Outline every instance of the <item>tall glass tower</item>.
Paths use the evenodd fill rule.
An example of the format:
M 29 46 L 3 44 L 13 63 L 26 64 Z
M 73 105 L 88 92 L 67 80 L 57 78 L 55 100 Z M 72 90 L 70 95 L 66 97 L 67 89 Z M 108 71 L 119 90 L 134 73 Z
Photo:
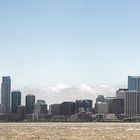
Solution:
M 5 111 L 4 110 L 5 114 L 6 114 L 10 112 L 10 100 L 11 86 L 11 80 L 9 76 L 4 76 L 3 78 L 2 76 L 1 90 L 1 104 L 4 105 L 4 109 Z
M 35 96 L 31 94 L 30 94 L 26 96 L 26 114 L 33 114 L 33 109 L 35 102 Z
M 140 91 L 140 76 L 128 76 L 128 90 L 131 90 Z
M 18 106 L 21 105 L 21 92 L 19 91 L 12 91 L 11 104 L 11 112 L 13 113 L 17 113 Z

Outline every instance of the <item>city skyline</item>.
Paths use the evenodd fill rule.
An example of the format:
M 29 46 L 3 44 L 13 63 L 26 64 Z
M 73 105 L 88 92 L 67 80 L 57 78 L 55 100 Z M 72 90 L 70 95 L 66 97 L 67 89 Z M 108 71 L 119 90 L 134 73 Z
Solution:
M 140 81 L 140 76 L 128 76 L 128 81 L 127 88 L 122 87 L 124 88 L 119 87 L 119 89 L 117 89 L 115 94 L 111 97 L 98 94 L 98 98 L 96 95 L 96 100 L 95 105 L 93 108 L 93 98 L 87 97 L 89 98 L 82 99 L 80 93 L 80 99 L 76 99 L 75 102 L 69 99 L 67 101 L 63 99 L 63 103 L 62 100 L 60 105 L 58 102 L 60 102 L 58 98 L 57 100 L 57 105 L 56 103 L 50 104 L 49 112 L 50 110 L 54 115 L 56 109 L 56 114 L 65 116 L 70 115 L 83 111 L 91 111 L 98 113 L 102 113 L 106 114 L 111 113 L 116 114 L 114 115 L 121 114 L 131 116 L 139 115 L 140 111 L 140 106 L 139 108 L 140 102 L 139 103 L 140 95 L 140 84 L 139 79 Z M 0 111 L 3 116 L 3 114 L 7 115 L 10 113 L 16 114 L 20 113 L 24 116 L 23 114 L 25 113 L 30 115 L 36 113 L 38 114 L 43 113 L 47 114 L 48 112 L 47 105 L 44 97 L 38 98 L 36 103 L 36 96 L 32 94 L 28 93 L 25 97 L 25 106 L 21 105 L 21 94 L 22 94 L 19 90 L 15 90 L 11 92 L 11 80 L 10 76 L 3 76 L 2 78 L 1 91 L 1 98 Z M 61 90 L 65 88 L 64 87 L 62 88 L 61 86 Z M 35 91 L 38 93 L 37 88 Z M 69 87 L 65 87 L 66 89 Z M 55 91 L 56 93 L 59 91 Z M 87 85 L 82 85 L 85 86 Z M 85 87 L 88 88 L 90 87 Z M 87 89 L 90 90 L 92 89 Z
M 20 1 L 16 0 L 12 1 L 8 0 L 9 1 L 0 1 L 0 67 L 1 65 L 0 75 L 10 75 L 13 80 L 13 85 L 23 85 L 21 86 L 34 85 L 41 86 L 62 84 L 66 85 L 75 86 L 84 84 L 91 85 L 107 85 L 111 86 L 126 85 L 126 79 L 127 75 L 140 75 L 140 67 L 137 62 L 140 58 L 139 54 L 140 48 L 140 41 L 139 40 L 140 30 L 139 26 L 140 22 L 140 8 L 139 10 L 140 3 L 138 0 L 132 1 L 122 0 L 114 1 L 109 0 L 105 1 L 96 1 L 88 0 L 90 1 L 81 0 L 73 1 L 75 0 L 68 1 L 60 0 L 59 2 L 56 0 L 52 1 L 48 0 L 47 1 L 43 0 L 41 2 L 36 0 L 26 1 L 28 0 Z
M 22 93 L 21 100 L 21 104 L 23 104 L 25 105 L 26 96 L 29 95 L 33 95 L 37 97 L 37 99 L 41 100 L 42 99 L 46 100 L 48 104 L 56 103 L 60 103 L 64 101 L 72 101 L 76 100 L 89 99 L 93 100 L 93 102 L 96 102 L 96 97 L 99 95 L 103 95 L 106 97 L 114 97 L 115 93 L 117 89 L 122 88 L 122 89 L 127 88 L 127 87 L 123 85 L 115 86 L 117 87 L 104 85 L 94 86 L 90 85 L 82 84 L 78 86 L 70 86 L 62 84 L 55 85 L 51 86 L 33 86 L 17 87 L 17 86 L 15 87 L 11 86 L 11 80 L 10 76 L 3 76 L 2 79 L 2 84 L 4 80 L 5 81 L 6 81 L 10 79 L 10 91 L 12 92 L 5 91 L 3 92 L 6 93 L 3 97 L 2 101 L 5 101 L 6 98 L 5 97 L 6 94 L 10 94 L 6 97 L 13 98 L 13 97 L 12 93 L 18 94 L 18 92 L 20 92 Z M 129 78 L 130 79 L 131 78 L 135 79 L 139 78 L 139 76 L 128 76 L 128 88 L 130 84 Z M 136 84 L 133 79 L 131 82 L 133 86 L 134 84 L 134 83 L 139 87 L 138 83 Z M 1 89 L 3 89 L 3 83 L 1 86 Z M 3 95 L 1 91 L 1 97 Z M 7 85 L 7 82 L 6 83 Z

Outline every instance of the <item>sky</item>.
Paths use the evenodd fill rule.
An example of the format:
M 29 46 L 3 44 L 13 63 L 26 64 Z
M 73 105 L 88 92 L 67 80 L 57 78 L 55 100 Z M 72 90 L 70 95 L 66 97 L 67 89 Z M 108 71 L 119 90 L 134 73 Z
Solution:
M 140 75 L 140 22 L 140 0 L 70 0 L 0 0 L 0 76 L 7 75 L 11 76 L 13 84 L 26 85 L 52 85 L 61 83 L 71 85 L 89 84 L 90 85 L 118 85 L 127 84 L 127 75 Z

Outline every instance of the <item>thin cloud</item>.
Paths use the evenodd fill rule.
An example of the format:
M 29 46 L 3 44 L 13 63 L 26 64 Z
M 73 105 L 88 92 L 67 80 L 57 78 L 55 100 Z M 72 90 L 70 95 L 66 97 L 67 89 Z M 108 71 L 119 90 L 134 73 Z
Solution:
M 115 96 L 115 92 L 118 88 L 117 86 L 115 87 L 104 85 L 106 86 L 101 85 L 97 86 L 91 86 L 86 84 L 82 84 L 78 86 L 70 86 L 63 84 L 56 84 L 58 85 L 50 86 L 46 86 L 42 87 L 38 86 L 30 86 L 20 87 L 20 89 L 22 93 L 22 104 L 25 104 L 25 96 L 28 94 L 34 94 L 36 97 L 36 99 L 41 99 L 45 100 L 48 105 L 55 103 L 60 103 L 64 101 L 74 101 L 80 99 L 91 99 L 95 103 L 96 98 L 97 96 L 102 94 L 103 95 L 106 97 L 111 97 Z M 15 88 L 18 89 L 18 87 Z

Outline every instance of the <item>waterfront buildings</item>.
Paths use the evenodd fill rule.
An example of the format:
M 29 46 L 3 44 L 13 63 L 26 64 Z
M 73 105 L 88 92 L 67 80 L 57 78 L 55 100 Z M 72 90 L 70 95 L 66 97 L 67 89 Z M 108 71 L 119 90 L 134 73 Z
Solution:
M 12 91 L 11 95 L 12 93 L 11 98 L 11 112 L 13 113 L 17 113 L 18 106 L 21 105 L 21 92 L 19 91 Z
M 4 76 L 3 78 L 2 76 L 1 90 L 1 104 L 4 105 L 4 112 L 5 110 L 4 114 L 6 114 L 10 112 L 10 100 L 11 86 L 11 80 L 9 76 Z
M 35 102 L 35 96 L 31 94 L 30 94 L 26 96 L 26 114 L 33 114 L 33 110 Z
M 60 120 L 56 118 L 62 118 L 60 119 L 64 120 L 72 116 L 78 115 L 83 116 L 79 119 L 85 121 L 87 116 L 92 116 L 91 114 L 101 115 L 106 116 L 112 116 L 109 114 L 113 114 L 118 117 L 124 116 L 131 117 L 140 116 L 140 77 L 136 76 L 129 76 L 128 79 L 128 89 L 120 89 L 116 91 L 116 96 L 114 97 L 106 97 L 105 99 L 103 95 L 99 95 L 96 99 L 96 101 L 95 108 L 92 107 L 92 100 L 87 99 L 79 100 L 74 101 L 76 102 L 71 102 L 65 101 L 59 104 L 53 104 L 49 106 L 49 116 L 48 114 L 47 105 L 44 100 L 37 100 L 36 104 L 35 102 L 35 96 L 31 94 L 27 95 L 26 97 L 25 106 L 21 106 L 21 92 L 19 91 L 12 91 L 11 94 L 11 114 L 10 111 L 10 106 L 9 108 L 10 101 L 11 81 L 10 77 L 4 77 L 2 78 L 1 91 L 1 100 L 2 104 L 0 106 L 0 112 L 1 116 L 3 115 L 7 116 L 7 120 L 18 120 L 29 119 L 35 118 L 32 120 L 40 120 L 38 119 L 45 120 L 46 118 L 50 119 L 51 116 L 54 120 Z M 25 114 L 26 111 L 26 116 Z

